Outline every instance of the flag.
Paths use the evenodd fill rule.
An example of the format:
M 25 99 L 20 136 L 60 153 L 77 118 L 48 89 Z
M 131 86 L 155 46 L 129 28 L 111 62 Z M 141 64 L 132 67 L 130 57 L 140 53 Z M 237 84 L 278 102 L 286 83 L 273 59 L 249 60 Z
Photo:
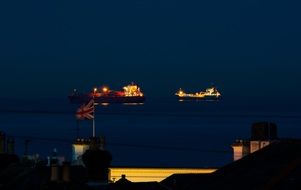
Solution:
M 77 109 L 76 114 L 76 118 L 80 120 L 87 119 L 93 119 L 94 117 L 94 101 L 92 98 L 87 105 L 83 104 L 80 108 Z

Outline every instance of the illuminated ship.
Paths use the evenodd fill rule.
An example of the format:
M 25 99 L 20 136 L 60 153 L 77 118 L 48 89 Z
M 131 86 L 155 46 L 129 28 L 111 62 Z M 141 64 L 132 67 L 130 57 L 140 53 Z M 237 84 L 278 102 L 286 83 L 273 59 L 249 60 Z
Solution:
M 216 100 L 220 99 L 221 95 L 215 87 L 210 87 L 212 88 L 207 88 L 206 91 L 203 91 L 195 93 L 186 93 L 180 88 L 175 94 L 178 98 L 180 100 Z
M 145 97 L 138 86 L 138 85 L 132 83 L 128 85 L 123 87 L 123 91 L 118 91 L 110 90 L 108 87 L 104 86 L 99 89 L 100 88 L 94 88 L 92 92 L 86 93 L 79 93 L 75 88 L 72 94 L 68 96 L 69 99 L 71 103 L 83 103 L 87 102 L 92 99 L 94 99 L 95 103 L 142 103 L 145 101 Z

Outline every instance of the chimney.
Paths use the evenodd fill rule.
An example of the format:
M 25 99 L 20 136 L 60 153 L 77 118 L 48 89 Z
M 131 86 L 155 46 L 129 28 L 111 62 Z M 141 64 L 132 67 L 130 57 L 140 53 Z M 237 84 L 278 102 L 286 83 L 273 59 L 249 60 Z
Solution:
M 51 179 L 49 180 L 56 182 L 54 181 L 59 181 L 60 179 L 60 172 L 59 163 L 57 157 L 57 151 L 55 147 L 52 154 L 52 156 L 50 158 L 51 174 Z
M 62 171 L 62 180 L 65 182 L 70 182 L 70 162 L 63 162 L 63 164 L 62 168 L 63 166 Z
M 251 140 L 273 140 L 278 138 L 277 135 L 277 127 L 275 123 L 267 122 L 258 122 L 253 124 L 251 129 Z
M 234 161 L 238 160 L 247 155 L 250 153 L 250 142 L 248 141 L 241 140 L 237 140 L 233 145 L 232 143 L 233 155 L 233 161 Z
M 56 164 L 52 164 L 51 167 L 51 176 L 50 180 L 54 182 L 57 182 L 59 179 L 59 166 Z
M 6 136 L 4 132 L 2 131 L 0 131 L 0 154 L 3 153 L 5 153 L 5 142 Z

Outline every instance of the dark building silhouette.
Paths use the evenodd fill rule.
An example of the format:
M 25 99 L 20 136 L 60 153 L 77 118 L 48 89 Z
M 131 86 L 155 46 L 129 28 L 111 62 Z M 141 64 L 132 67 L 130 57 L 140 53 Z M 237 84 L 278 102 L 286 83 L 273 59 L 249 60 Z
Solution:
M 2 131 L 0 131 L 0 171 L 4 169 L 8 166 L 12 164 L 18 163 L 19 161 L 19 160 L 18 156 L 14 154 L 14 139 L 11 137 L 7 138 L 6 136 L 6 134 Z M 7 142 L 6 143 L 6 138 L 7 140 Z M 7 144 L 7 148 L 6 146 Z
M 6 136 L 4 132 L 2 131 L 0 131 L 0 154 L 3 153 L 7 152 L 5 150 L 5 146 Z
M 250 154 L 239 160 L 219 169 L 211 174 L 175 174 L 160 182 L 173 190 L 177 190 L 222 189 L 266 189 L 301 189 L 301 140 L 287 139 L 282 139 L 281 141 L 273 143 L 251 154 Z
M 122 175 L 121 179 L 114 183 L 110 184 L 109 189 L 112 190 L 168 190 L 168 188 L 161 184 L 157 182 L 136 182 L 134 183 L 128 180 L 127 180 L 125 175 Z
M 236 140 L 236 142 L 232 144 L 233 152 L 233 160 L 235 161 L 240 159 L 245 156 L 269 145 L 274 142 L 278 141 L 279 140 L 277 134 L 277 128 L 276 124 L 269 122 L 256 122 L 258 123 L 254 123 L 251 127 L 251 138 L 246 140 Z
M 4 153 L 0 154 L 0 190 L 30 190 L 34 189 L 41 190 L 61 190 L 59 189 L 81 190 L 168 190 L 231 189 L 245 189 L 249 190 L 258 189 L 301 189 L 301 140 L 295 139 L 278 139 L 276 125 L 269 123 L 257 123 L 252 126 L 252 134 L 249 142 L 258 141 L 260 142 L 272 139 L 270 144 L 244 156 L 244 157 L 211 173 L 203 174 L 173 174 L 160 182 L 132 182 L 126 179 L 125 174 L 121 179 L 114 183 L 108 181 L 108 171 L 112 157 L 110 153 L 100 148 L 97 140 L 92 138 L 90 148 L 83 154 L 83 162 L 85 166 L 81 165 L 71 165 L 67 161 L 61 165 L 53 161 L 51 167 L 46 166 L 46 163 L 37 164 L 34 166 L 21 163 L 16 155 Z M 246 146 L 251 144 L 241 141 L 240 143 Z
M 51 155 L 50 162 L 45 160 L 34 164 L 29 164 L 28 160 L 20 159 L 16 155 L 5 153 L 0 154 L 0 190 L 67 190 L 92 190 L 96 189 L 101 190 L 167 190 L 164 186 L 157 182 L 144 182 L 134 183 L 127 180 L 124 175 L 117 183 L 111 183 L 108 178 L 109 176 L 109 169 L 112 158 L 111 154 L 108 151 L 104 150 L 104 140 L 97 138 L 91 138 L 90 141 L 89 149 L 82 155 L 83 165 L 71 165 L 70 162 L 63 162 L 63 165 L 59 162 L 56 154 Z M 3 147 L 5 150 L 5 141 L 6 137 L 4 132 L 2 138 L 4 142 Z M 14 148 L 10 147 L 6 150 L 13 149 Z

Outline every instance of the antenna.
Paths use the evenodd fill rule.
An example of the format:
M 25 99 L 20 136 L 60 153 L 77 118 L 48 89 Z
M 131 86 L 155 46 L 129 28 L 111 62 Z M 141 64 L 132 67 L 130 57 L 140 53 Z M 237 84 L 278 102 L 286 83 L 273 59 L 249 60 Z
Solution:
M 28 149 L 29 145 L 31 142 L 31 140 L 30 139 L 26 139 L 24 143 L 24 156 L 28 156 Z

